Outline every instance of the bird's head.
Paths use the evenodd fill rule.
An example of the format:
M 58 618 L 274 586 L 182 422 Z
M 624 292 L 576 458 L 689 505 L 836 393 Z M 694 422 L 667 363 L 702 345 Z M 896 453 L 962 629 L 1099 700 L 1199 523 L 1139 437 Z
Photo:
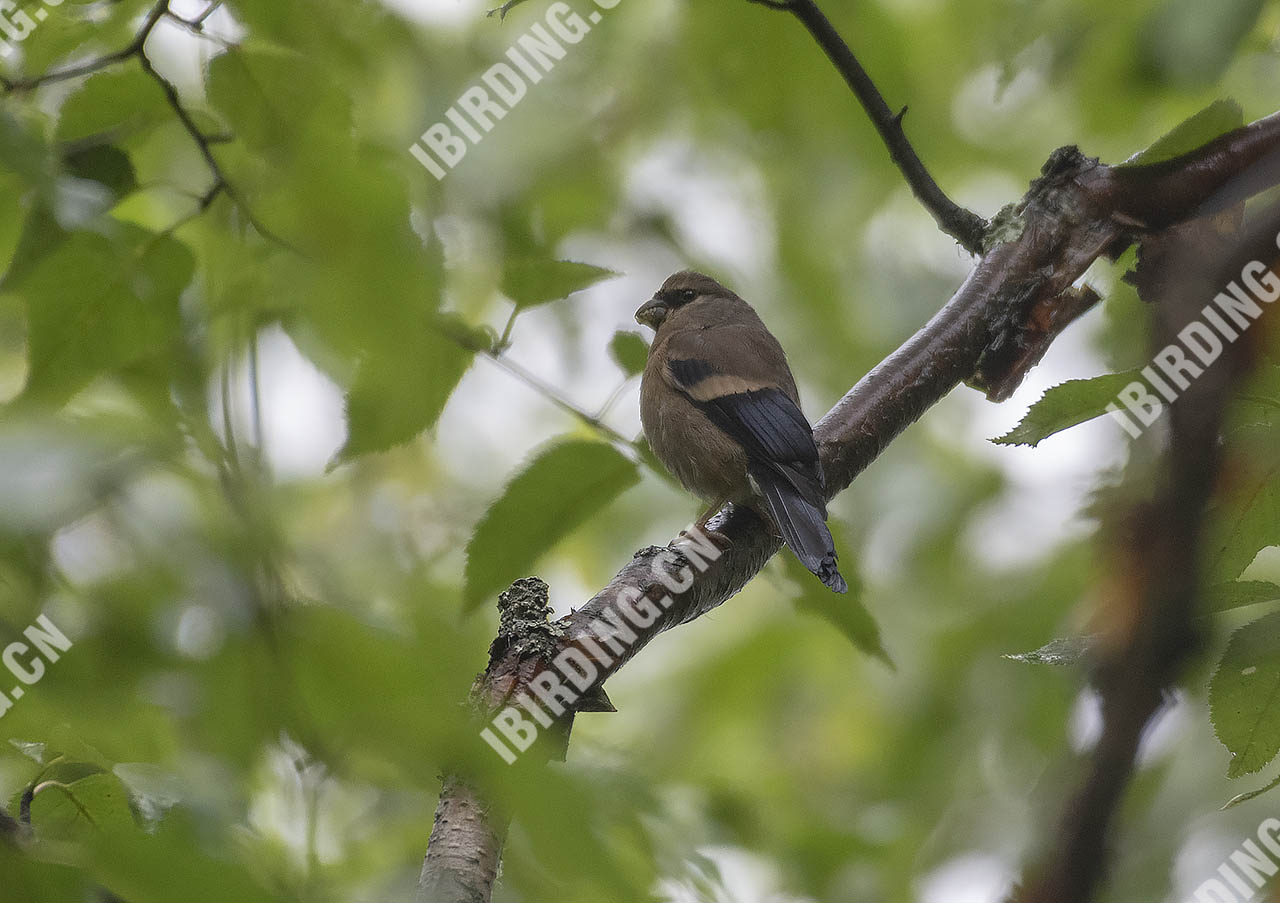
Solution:
M 709 276 L 692 271 L 681 271 L 670 276 L 652 298 L 636 311 L 635 318 L 640 324 L 649 326 L 656 331 L 674 311 L 705 299 L 737 299 L 736 295 Z

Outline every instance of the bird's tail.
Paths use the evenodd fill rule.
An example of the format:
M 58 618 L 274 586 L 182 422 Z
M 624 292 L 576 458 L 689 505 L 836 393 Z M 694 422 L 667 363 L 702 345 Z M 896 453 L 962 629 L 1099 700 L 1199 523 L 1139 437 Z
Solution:
M 800 562 L 828 587 L 839 594 L 847 592 L 848 587 L 837 566 L 837 558 L 832 537 L 826 523 L 825 512 L 800 495 L 794 486 L 782 479 L 766 477 L 756 479 L 773 521 Z

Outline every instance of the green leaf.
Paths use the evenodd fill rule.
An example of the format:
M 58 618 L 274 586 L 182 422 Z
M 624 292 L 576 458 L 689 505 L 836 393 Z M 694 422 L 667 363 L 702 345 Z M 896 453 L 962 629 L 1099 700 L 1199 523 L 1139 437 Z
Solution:
M 1256 772 L 1268 764 L 1280 749 L 1280 611 L 1263 617 L 1237 630 L 1232 636 L 1213 676 L 1210 687 L 1211 717 L 1217 736 L 1233 755 L 1227 774 L 1233 778 Z
M 1165 161 L 1198 148 L 1227 132 L 1244 125 L 1242 108 L 1234 100 L 1220 99 L 1182 122 L 1147 148 L 1125 161 L 1122 166 L 1146 165 Z
M 111 145 L 96 145 L 70 154 L 65 160 L 68 173 L 76 178 L 90 180 L 103 185 L 118 199 L 134 191 L 138 184 L 130 158 L 125 152 Z
M 194 259 L 187 247 L 171 236 L 161 236 L 130 228 L 124 241 L 114 244 L 98 234 L 76 233 L 38 264 L 23 284 L 28 316 L 30 368 L 24 398 L 59 406 L 98 375 L 164 351 L 177 337 L 179 329 L 178 297 L 193 275 Z
M 46 194 L 51 192 L 56 170 L 55 158 L 41 136 L 40 132 L 30 124 L 5 111 L 0 113 L 0 163 L 7 170 L 18 176 L 29 186 L 39 187 Z
M 184 786 L 177 776 L 151 763 L 119 763 L 111 770 L 128 790 L 131 810 L 139 823 L 148 829 L 154 829 L 167 811 L 183 800 L 186 795 Z
M 997 444 L 1034 446 L 1051 435 L 1105 414 L 1107 405 L 1115 401 L 1117 394 L 1130 383 L 1141 378 L 1137 371 L 1127 371 L 1086 379 L 1072 380 L 1047 390 L 1039 401 L 1033 404 L 1019 425 L 1006 434 L 991 441 Z
M 192 823 L 194 819 L 184 810 L 165 819 L 155 834 L 133 831 L 96 832 L 88 845 L 94 854 L 90 869 L 100 883 L 117 897 L 135 903 L 160 903 L 174 899 L 175 889 L 179 889 L 183 903 L 218 903 L 231 899 L 241 903 L 267 903 L 284 899 L 259 886 L 246 867 L 230 854 L 238 846 L 206 827 L 202 830 Z
M 210 103 L 229 119 L 238 140 L 253 148 L 298 147 L 314 131 L 327 127 L 340 136 L 351 128 L 351 103 L 321 66 L 299 54 L 276 49 L 251 49 L 238 49 L 218 55 L 209 66 L 208 93 Z
M 452 393 L 473 359 L 473 353 L 436 330 L 424 328 L 416 337 L 397 344 L 388 342 L 363 359 L 345 399 L 348 439 L 330 465 L 330 469 L 365 454 L 383 451 L 408 441 L 434 426 Z
M 72 142 L 109 132 L 113 140 L 124 140 L 170 119 L 173 113 L 166 103 L 158 85 L 137 66 L 128 66 L 102 71 L 85 80 L 62 105 L 55 135 L 59 142 Z
M 540 452 L 507 486 L 501 497 L 494 502 L 478 524 L 467 547 L 464 599 L 464 608 L 471 610 L 516 579 L 525 575 L 538 559 L 562 538 L 639 480 L 637 466 L 608 444 L 586 440 L 572 440 L 556 444 Z
M 118 832 L 133 830 L 136 826 L 130 810 L 127 790 L 115 775 L 99 772 L 70 782 L 65 782 L 54 779 L 42 780 L 37 784 L 31 806 L 31 821 L 34 828 L 45 838 L 68 838 L 83 837 L 90 829 Z
M 1087 657 L 1097 645 L 1099 638 L 1096 634 L 1087 636 L 1056 638 L 1038 649 L 1026 653 L 1004 654 L 1004 658 L 1013 661 L 1032 664 L 1043 664 L 1055 666 L 1074 666 Z
M 1280 466 L 1269 460 L 1270 452 L 1263 446 L 1255 446 L 1258 456 L 1252 460 L 1270 465 L 1243 477 L 1238 476 L 1231 486 L 1229 494 L 1214 509 L 1206 547 L 1210 550 L 1208 573 L 1213 582 L 1229 582 L 1237 579 L 1256 557 L 1260 550 L 1280 543 Z
M 617 272 L 585 263 L 525 257 L 508 261 L 504 269 L 501 291 L 515 302 L 518 309 L 524 309 L 564 298 L 599 282 L 619 276 Z
M 38 201 L 21 224 L 11 259 L 11 264 L 0 281 L 0 291 L 20 290 L 24 281 L 44 258 L 66 240 L 68 233 L 60 226 L 47 204 Z
M 1231 581 L 1212 586 L 1206 591 L 1207 611 L 1212 612 L 1222 612 L 1261 603 L 1280 600 L 1280 586 L 1266 581 Z
M 1142 28 L 1141 48 L 1147 58 L 1144 62 L 1155 69 L 1165 80 L 1184 87 L 1209 85 L 1220 78 L 1236 56 L 1241 43 L 1250 33 L 1265 5 L 1264 0 L 1217 0 L 1213 3 L 1204 3 L 1199 0 L 1165 0 Z
M 429 781 L 454 745 L 475 739 L 474 726 L 456 700 L 464 698 L 470 681 L 475 649 L 462 638 L 456 619 L 440 620 L 441 611 L 423 612 L 417 633 L 372 625 L 349 613 L 318 604 L 292 611 L 279 627 L 290 647 L 290 681 L 294 697 L 286 701 L 293 710 L 283 717 L 286 729 L 319 731 L 329 745 L 347 758 L 367 762 L 386 762 Z M 346 663 L 354 660 L 377 665 L 354 670 Z M 364 704 L 369 698 L 382 700 L 376 707 Z
M 630 331 L 619 331 L 614 336 L 609 345 L 609 351 L 612 358 L 629 377 L 634 376 L 642 372 L 646 364 L 649 348 L 648 344 L 640 334 Z
M 878 624 L 862 602 L 864 587 L 856 562 L 846 556 L 840 560 L 840 570 L 849 586 L 848 594 L 838 594 L 831 591 L 806 569 L 788 548 L 780 552 L 784 571 L 798 593 L 793 600 L 800 611 L 820 617 L 833 625 L 858 649 L 892 667 L 893 663 L 883 645 Z M 830 523 L 837 549 L 844 548 L 838 526 Z
M 108 770 L 102 765 L 95 762 L 72 759 L 65 756 L 60 756 L 40 772 L 39 780 L 56 782 L 70 785 L 90 776 L 104 773 Z

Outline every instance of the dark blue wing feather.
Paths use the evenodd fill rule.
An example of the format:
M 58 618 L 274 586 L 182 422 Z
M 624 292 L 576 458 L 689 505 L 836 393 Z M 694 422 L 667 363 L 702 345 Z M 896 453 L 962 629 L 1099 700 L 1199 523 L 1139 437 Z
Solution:
M 829 587 L 840 593 L 848 589 L 838 570 L 834 544 L 826 522 L 825 494 L 817 449 L 809 423 L 795 401 L 780 388 L 761 388 L 710 397 L 696 388 L 720 372 L 712 364 L 696 358 L 669 362 L 670 373 L 692 403 L 743 447 L 747 455 L 748 470 L 776 527 L 800 561 Z

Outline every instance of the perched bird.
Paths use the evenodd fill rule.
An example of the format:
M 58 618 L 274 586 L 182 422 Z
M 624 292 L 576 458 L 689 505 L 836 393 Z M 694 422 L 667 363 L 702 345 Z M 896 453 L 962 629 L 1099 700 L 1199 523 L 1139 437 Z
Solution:
M 799 560 L 832 590 L 843 593 L 848 588 L 837 567 L 837 557 L 826 521 L 826 498 L 817 449 L 810 425 L 799 407 L 798 392 L 782 347 L 745 300 L 706 275 L 684 270 L 671 276 L 635 314 L 637 321 L 656 330 L 641 383 L 641 418 L 645 434 L 654 453 L 687 489 L 713 504 L 706 518 L 728 500 L 765 513 Z

